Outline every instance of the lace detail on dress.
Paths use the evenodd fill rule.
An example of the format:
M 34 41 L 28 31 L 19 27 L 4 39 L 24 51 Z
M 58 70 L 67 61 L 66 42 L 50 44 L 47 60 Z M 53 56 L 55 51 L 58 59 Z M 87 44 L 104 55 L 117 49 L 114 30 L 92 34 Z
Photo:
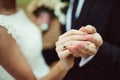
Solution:
M 22 52 L 22 54 L 23 54 L 30 65 L 33 72 L 36 77 L 39 78 L 44 76 L 49 72 L 49 68 L 45 62 L 45 61 L 42 55 L 42 40 L 41 33 L 37 27 L 32 23 L 31 22 L 26 15 L 23 10 L 20 9 L 17 13 L 9 16 L 5 15 L 0 15 L 0 25 L 8 30 L 8 33 L 12 35 L 12 37 L 13 37 L 20 48 Z M 2 80 L 8 80 L 8 79 L 9 77 L 8 75 L 3 68 L 2 69 L 0 65 L 0 71 L 3 71 L 1 72 L 3 73 L 0 72 L 0 79 L 4 77 L 4 79 Z M 14 79 L 9 79 L 9 80 L 13 80 Z
M 13 25 L 11 24 L 15 22 L 12 22 L 12 18 L 11 20 L 12 16 L 0 15 L 0 26 L 1 26 L 7 29 L 9 34 L 12 34 L 13 38 L 15 35 L 15 31 L 13 27 L 12 29 Z

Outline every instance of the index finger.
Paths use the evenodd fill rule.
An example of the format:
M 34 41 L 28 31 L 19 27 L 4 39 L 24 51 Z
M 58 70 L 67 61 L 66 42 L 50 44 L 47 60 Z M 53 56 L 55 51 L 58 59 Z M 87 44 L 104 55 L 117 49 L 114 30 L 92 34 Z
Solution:
M 73 35 L 85 35 L 86 33 L 87 32 L 83 32 L 78 30 L 73 29 L 69 31 L 68 31 L 60 36 L 59 39 L 62 39 L 68 36 Z
M 81 31 L 85 32 L 89 34 L 96 33 L 96 31 L 95 27 L 91 26 L 92 25 L 88 25 L 84 27 L 82 27 L 78 30 Z

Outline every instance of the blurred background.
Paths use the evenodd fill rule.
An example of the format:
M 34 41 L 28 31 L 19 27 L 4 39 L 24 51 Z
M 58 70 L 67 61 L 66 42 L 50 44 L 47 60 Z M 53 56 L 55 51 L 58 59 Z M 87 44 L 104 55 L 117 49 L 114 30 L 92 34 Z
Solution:
M 55 44 L 58 39 L 59 35 L 60 37 L 62 25 L 64 25 L 65 20 L 64 9 L 65 11 L 68 5 L 68 3 L 62 2 L 60 1 L 62 0 L 50 0 L 52 1 L 48 0 L 16 0 L 17 2 L 17 4 L 18 8 L 22 8 L 26 13 L 29 18 L 30 18 L 33 23 L 37 24 L 40 29 L 42 33 L 42 38 L 43 44 L 42 42 L 43 47 L 43 51 L 42 49 L 43 55 L 48 65 L 50 65 L 54 64 L 54 60 L 55 62 L 58 58 L 57 57 L 57 55 L 55 51 Z M 46 29 L 46 25 L 44 25 L 45 21 L 47 25 L 47 27 Z M 42 18 L 40 17 L 41 15 L 42 17 Z M 54 55 L 55 57 L 55 58 L 53 57 Z M 42 23 L 43 21 L 43 25 Z M 50 54 L 51 53 L 53 54 Z
M 55 45 L 56 40 L 57 42 L 58 37 L 61 33 L 60 26 L 61 28 L 61 24 L 58 19 L 60 17 L 54 17 L 56 16 L 52 17 L 51 21 L 51 25 L 49 27 L 46 31 L 42 31 L 43 46 L 43 50 L 47 51 L 45 50 L 50 49 L 54 47 Z M 29 5 L 33 2 L 41 3 L 45 3 L 43 2 L 46 1 L 48 2 L 49 0 L 48 1 L 46 0 L 15 0 L 17 1 L 17 5 L 18 7 L 23 9 L 31 20 L 33 22 L 36 24 L 37 22 L 37 18 L 35 18 L 35 15 L 33 15 L 34 10 L 35 6 L 37 6 L 39 8 L 40 5 L 31 5 L 33 6 Z M 49 3 L 50 4 L 46 3 L 43 5 L 47 5 L 48 10 L 51 5 L 51 3 L 53 7 L 56 3 L 57 5 L 62 3 L 59 3 L 60 0 L 53 0 Z M 54 11 L 54 7 L 52 10 Z M 28 9 L 29 6 L 29 11 Z
M 17 0 L 17 5 L 22 8 L 25 9 L 26 7 L 32 0 Z

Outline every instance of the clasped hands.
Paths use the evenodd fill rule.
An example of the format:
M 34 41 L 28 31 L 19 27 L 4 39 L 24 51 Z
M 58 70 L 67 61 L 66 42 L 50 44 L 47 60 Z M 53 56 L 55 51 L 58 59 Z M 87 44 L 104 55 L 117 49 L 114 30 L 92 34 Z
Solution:
M 92 55 L 95 55 L 97 52 L 99 48 L 102 44 L 103 42 L 102 38 L 99 33 L 97 33 L 96 29 L 92 26 L 90 25 L 86 25 L 88 26 L 82 27 L 78 30 L 75 30 L 73 29 L 61 35 L 56 43 L 56 50 L 60 59 L 64 62 L 67 66 L 72 67 L 74 63 L 74 58 L 77 57 L 82 57 L 86 58 Z

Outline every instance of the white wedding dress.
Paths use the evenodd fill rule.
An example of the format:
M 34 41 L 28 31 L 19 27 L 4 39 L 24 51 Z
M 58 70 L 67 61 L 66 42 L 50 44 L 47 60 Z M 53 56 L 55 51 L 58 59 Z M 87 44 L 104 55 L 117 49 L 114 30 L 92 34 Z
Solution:
M 37 78 L 38 78 L 42 77 L 48 73 L 50 69 L 49 68 L 45 62 L 44 58 L 43 57 L 41 52 L 42 50 L 42 40 L 41 33 L 38 27 L 31 22 L 26 15 L 22 9 L 18 9 L 20 10 L 15 14 L 7 16 L 9 15 L 0 15 L 0 25 L 7 29 L 9 35 L 10 33 L 14 39 L 19 46 L 23 54 L 27 60 L 30 65 L 33 72 L 36 77 Z M 15 80 L 1 65 L 0 67 L 0 80 Z

